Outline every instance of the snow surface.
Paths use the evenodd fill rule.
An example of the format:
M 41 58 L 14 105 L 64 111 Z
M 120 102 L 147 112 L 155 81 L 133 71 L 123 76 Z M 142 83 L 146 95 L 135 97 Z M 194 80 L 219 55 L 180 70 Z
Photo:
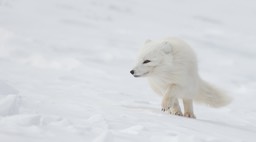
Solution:
M 157 0 L 59 0 L 0 0 L 0 138 L 1 142 L 103 142 L 157 142 L 250 142 L 254 142 L 256 138 L 256 75 L 256 47 L 256 2 L 251 0 L 213 0 Z M 128 73 L 133 66 L 138 50 L 147 38 L 158 39 L 169 36 L 176 36 L 184 39 L 194 48 L 198 56 L 200 73 L 203 78 L 227 90 L 234 99 L 232 104 L 219 110 L 200 105 L 195 105 L 195 113 L 198 119 L 190 119 L 176 116 L 172 116 L 162 112 L 160 106 L 161 98 L 151 91 L 145 79 L 134 78 Z

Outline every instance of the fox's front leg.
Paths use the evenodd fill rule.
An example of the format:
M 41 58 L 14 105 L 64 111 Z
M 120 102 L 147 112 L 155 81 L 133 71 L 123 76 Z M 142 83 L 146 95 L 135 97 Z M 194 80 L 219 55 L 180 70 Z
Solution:
M 183 116 L 182 112 L 180 108 L 179 102 L 177 98 L 173 98 L 174 100 L 174 104 L 173 105 L 169 110 L 170 114 L 176 115 Z
M 174 106 L 174 100 L 175 102 L 174 98 L 173 98 L 169 95 L 166 94 L 166 96 L 165 94 L 162 100 L 162 105 L 161 103 L 162 107 L 162 111 L 166 111 L 170 109 L 170 108 Z
M 176 93 L 175 95 L 176 90 L 176 86 L 174 85 L 173 85 L 169 87 L 166 91 L 163 98 L 162 103 L 162 111 L 167 111 L 167 110 L 171 113 L 169 114 L 180 115 L 181 117 L 182 113 L 179 105 L 178 99 L 175 97 Z
M 162 111 L 169 111 L 170 114 L 176 115 L 183 116 L 182 112 L 181 111 L 179 103 L 177 98 L 173 98 L 173 97 L 170 98 L 166 97 L 166 98 L 164 97 L 162 101 Z

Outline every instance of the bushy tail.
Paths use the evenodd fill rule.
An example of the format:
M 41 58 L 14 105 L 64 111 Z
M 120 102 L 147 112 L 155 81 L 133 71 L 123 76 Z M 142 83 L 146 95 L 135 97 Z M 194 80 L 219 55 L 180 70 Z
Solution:
M 218 108 L 224 106 L 228 105 L 232 100 L 232 98 L 228 96 L 221 90 L 202 80 L 201 80 L 199 88 L 199 94 L 196 96 L 195 101 L 201 103 L 203 103 L 212 107 Z

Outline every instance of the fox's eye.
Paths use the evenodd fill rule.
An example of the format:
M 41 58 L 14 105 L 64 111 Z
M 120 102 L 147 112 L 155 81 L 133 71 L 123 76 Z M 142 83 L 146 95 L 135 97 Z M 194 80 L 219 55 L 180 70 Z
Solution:
M 142 63 L 145 64 L 151 62 L 150 60 L 146 60 Z

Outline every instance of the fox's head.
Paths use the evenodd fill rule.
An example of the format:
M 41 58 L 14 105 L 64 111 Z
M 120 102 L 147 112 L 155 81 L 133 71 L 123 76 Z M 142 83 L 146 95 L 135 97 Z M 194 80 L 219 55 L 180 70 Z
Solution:
M 172 46 L 170 42 L 166 40 L 164 41 L 155 41 L 147 40 L 144 45 L 140 51 L 137 61 L 136 66 L 129 72 L 135 77 L 147 77 L 155 75 L 153 74 L 158 74 L 163 73 L 169 69 L 172 65 L 173 59 L 172 50 Z

